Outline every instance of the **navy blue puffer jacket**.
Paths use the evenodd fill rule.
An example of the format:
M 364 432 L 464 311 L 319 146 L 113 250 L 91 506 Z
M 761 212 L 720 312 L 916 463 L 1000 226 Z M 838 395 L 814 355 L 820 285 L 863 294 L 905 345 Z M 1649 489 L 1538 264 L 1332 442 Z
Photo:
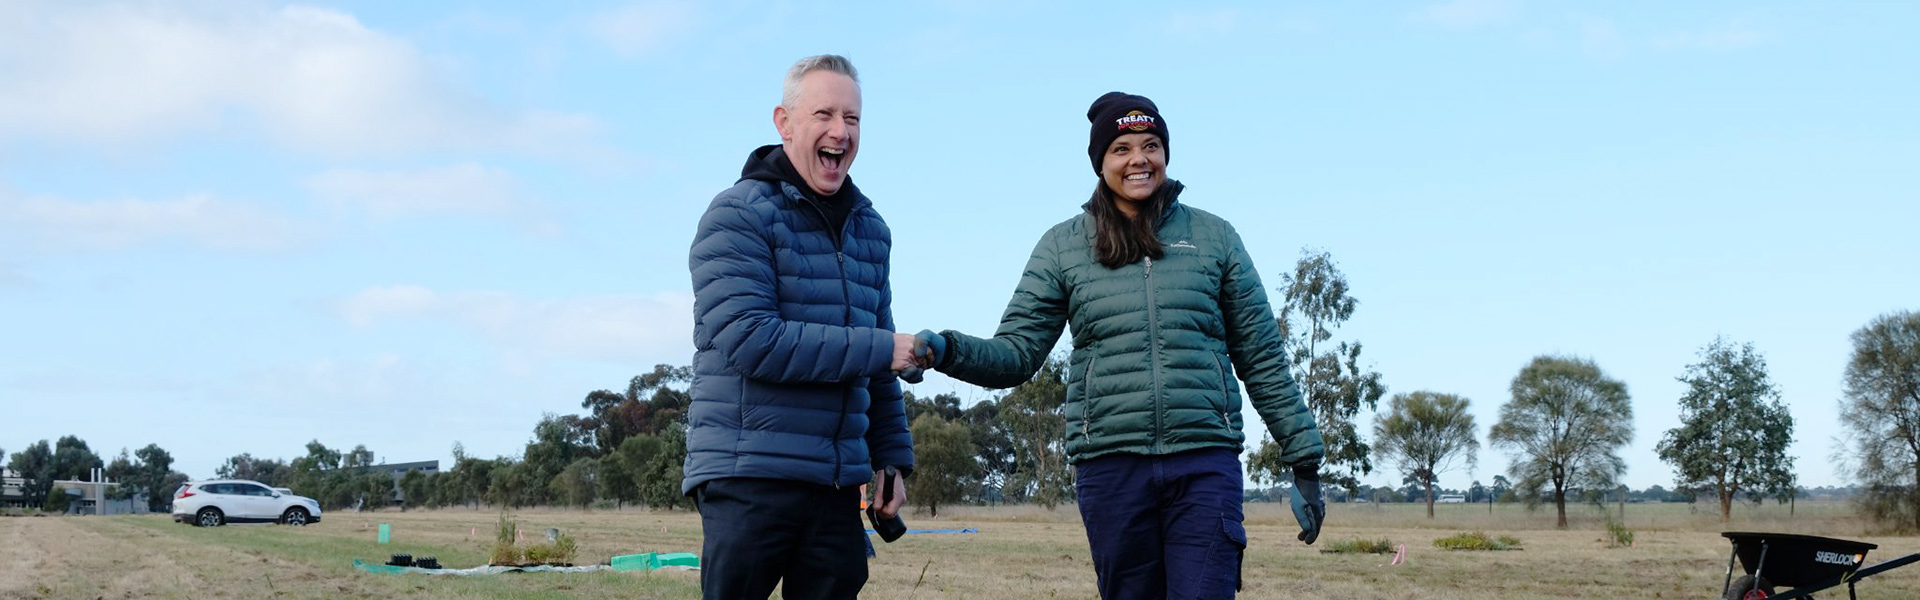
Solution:
M 900 388 L 891 369 L 894 325 L 890 309 L 889 262 L 891 232 L 868 200 L 847 182 L 853 203 L 838 234 L 817 201 L 790 182 L 754 178 L 776 145 L 755 151 L 740 182 L 716 196 L 700 221 L 689 256 L 695 300 L 695 351 L 683 493 L 711 479 L 736 477 L 776 479 L 853 487 L 870 481 L 874 470 L 888 465 L 912 467 L 913 455 Z

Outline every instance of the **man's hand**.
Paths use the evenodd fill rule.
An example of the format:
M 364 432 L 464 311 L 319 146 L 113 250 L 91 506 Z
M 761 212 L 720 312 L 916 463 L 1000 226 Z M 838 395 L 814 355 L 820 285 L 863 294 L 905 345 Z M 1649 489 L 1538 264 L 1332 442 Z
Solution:
M 915 336 L 910 334 L 894 333 L 894 346 L 890 370 L 897 371 L 904 371 L 911 367 L 918 366 L 915 351 Z
M 1325 506 L 1321 493 L 1317 466 L 1308 466 L 1294 468 L 1294 484 L 1290 491 L 1290 504 L 1301 529 L 1298 539 L 1311 546 L 1316 541 L 1325 518 Z
M 891 518 L 897 516 L 900 510 L 906 503 L 906 489 L 903 477 L 897 475 L 891 478 L 892 486 L 891 495 L 882 490 L 881 499 L 891 498 L 890 500 L 878 505 L 880 516 L 884 518 Z M 885 482 L 889 480 L 885 475 L 884 471 L 876 471 L 876 481 Z

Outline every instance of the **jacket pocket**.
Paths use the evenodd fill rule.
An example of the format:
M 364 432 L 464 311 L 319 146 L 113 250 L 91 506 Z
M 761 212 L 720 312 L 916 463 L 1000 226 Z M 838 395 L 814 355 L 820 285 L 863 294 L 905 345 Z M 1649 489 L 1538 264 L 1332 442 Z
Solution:
M 1220 384 L 1220 402 L 1217 408 L 1223 420 L 1223 425 L 1229 429 L 1233 429 L 1229 413 L 1232 398 L 1231 383 L 1220 354 L 1216 352 L 1210 352 L 1213 359 L 1217 378 Z
M 1092 391 L 1091 384 L 1093 380 L 1094 367 L 1097 363 L 1097 354 L 1091 354 L 1086 370 L 1082 377 L 1081 384 L 1083 409 L 1081 418 L 1082 434 L 1083 439 L 1090 441 L 1090 423 L 1093 418 L 1094 400 L 1095 396 Z

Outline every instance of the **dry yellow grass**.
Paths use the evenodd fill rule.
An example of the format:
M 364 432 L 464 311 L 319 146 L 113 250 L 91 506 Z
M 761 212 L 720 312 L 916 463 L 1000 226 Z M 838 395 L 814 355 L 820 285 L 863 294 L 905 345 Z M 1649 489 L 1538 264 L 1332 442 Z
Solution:
M 1628 505 L 1626 522 L 1637 531 L 1635 547 L 1606 549 L 1600 517 L 1593 507 L 1572 508 L 1573 529 L 1556 531 L 1550 510 L 1530 513 L 1518 506 L 1448 505 L 1430 522 L 1419 505 L 1333 505 L 1323 540 L 1387 538 L 1407 548 L 1407 565 L 1387 566 L 1387 555 L 1325 554 L 1294 541 L 1294 523 L 1284 504 L 1248 506 L 1249 548 L 1242 598 L 1478 599 L 1593 598 L 1711 598 L 1722 583 L 1729 546 L 1717 533 L 1724 529 L 1810 533 L 1880 543 L 1870 562 L 1920 551 L 1920 538 L 1874 536 L 1840 504 L 1804 504 L 1790 517 L 1785 506 L 1741 507 L 1725 529 L 1710 512 L 1692 512 L 1687 505 Z M 352 558 L 378 563 L 391 553 L 437 556 L 449 568 L 479 565 L 499 512 L 490 509 L 328 514 L 323 523 L 305 528 L 251 525 L 204 529 L 171 523 L 164 516 L 0 518 L 0 598 L 697 598 L 697 574 L 689 572 L 508 575 L 472 578 L 365 574 L 351 569 Z M 979 528 L 980 534 L 913 535 L 880 547 L 864 599 L 984 598 L 1095 598 L 1083 529 L 1072 505 L 1052 511 L 1022 506 L 945 508 L 939 519 L 909 514 L 913 528 Z M 555 526 L 578 540 L 581 563 L 601 562 L 619 553 L 699 551 L 699 517 L 686 512 L 539 510 L 512 512 L 529 538 Z M 1433 539 L 1472 530 L 1518 537 L 1526 549 L 1506 552 L 1452 552 L 1432 547 Z M 1863 600 L 1920 598 L 1920 565 L 1866 580 L 1858 590 Z M 374 542 L 378 523 L 392 524 L 394 541 L 385 547 Z

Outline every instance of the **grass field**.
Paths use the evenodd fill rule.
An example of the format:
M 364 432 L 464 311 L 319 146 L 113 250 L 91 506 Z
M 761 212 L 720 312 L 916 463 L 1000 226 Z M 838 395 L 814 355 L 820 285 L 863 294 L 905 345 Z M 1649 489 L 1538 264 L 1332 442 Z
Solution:
M 1332 505 L 1322 544 L 1310 548 L 1293 540 L 1295 526 L 1284 505 L 1248 505 L 1249 547 L 1242 598 L 1474 599 L 1592 598 L 1712 598 L 1722 585 L 1729 549 L 1719 530 L 1773 531 L 1842 537 L 1880 544 L 1869 563 L 1920 551 L 1920 537 L 1876 537 L 1841 504 L 1802 503 L 1791 516 L 1785 506 L 1737 507 L 1734 523 L 1723 528 L 1705 506 L 1697 513 L 1684 504 L 1629 504 L 1625 523 L 1636 532 L 1634 547 L 1607 548 L 1603 521 L 1594 507 L 1570 508 L 1572 530 L 1554 531 L 1551 510 L 1530 513 L 1520 506 L 1442 505 L 1431 522 L 1420 505 Z M 490 510 L 455 510 L 328 514 L 322 523 L 303 528 L 257 525 L 199 528 L 173 523 L 164 515 L 100 517 L 0 517 L 0 598 L 118 599 L 123 598 L 697 598 L 697 572 L 611 573 L 537 573 L 471 577 L 367 574 L 351 567 L 353 558 L 378 563 L 394 552 L 436 557 L 454 569 L 482 564 L 499 512 Z M 1096 598 L 1082 527 L 1072 506 L 1052 510 L 1022 507 L 944 509 L 940 519 L 908 515 L 913 528 L 979 528 L 979 534 L 913 535 L 879 548 L 864 599 L 992 598 Z M 534 510 L 510 513 L 530 537 L 551 526 L 577 538 L 580 564 L 604 562 L 615 554 L 699 551 L 699 517 L 688 512 Z M 1920 566 L 1910 566 L 1861 582 L 1860 599 L 1920 599 Z M 1431 542 L 1466 530 L 1521 539 L 1523 551 L 1440 551 Z M 1322 554 L 1318 549 L 1340 540 L 1382 540 L 1406 547 L 1407 563 L 1389 567 L 1386 554 Z M 377 525 L 392 524 L 393 543 L 377 545 Z

